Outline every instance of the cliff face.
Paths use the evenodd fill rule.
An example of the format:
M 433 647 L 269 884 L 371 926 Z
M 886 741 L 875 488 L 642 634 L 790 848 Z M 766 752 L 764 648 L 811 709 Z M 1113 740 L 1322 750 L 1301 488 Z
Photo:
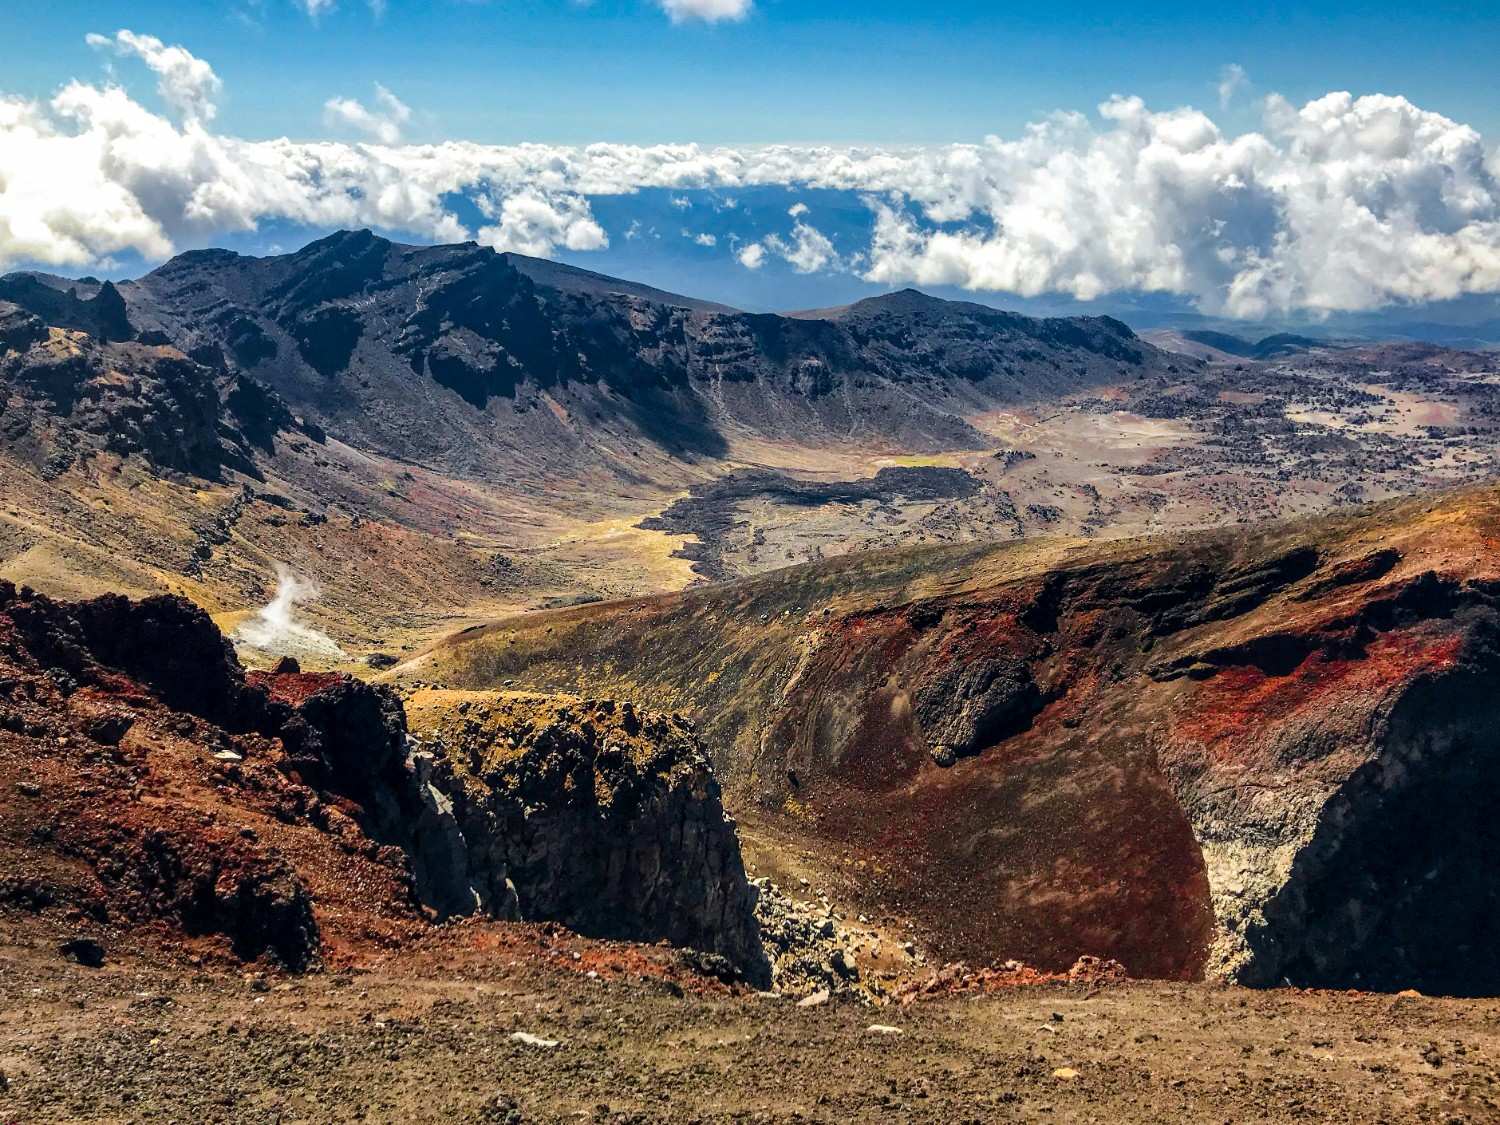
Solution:
M 166 597 L 134 602 L 117 596 L 62 604 L 0 582 L 0 908 L 56 913 L 73 925 L 113 933 L 144 928 L 179 942 L 249 960 L 266 956 L 297 970 L 360 945 L 403 941 L 422 933 L 428 913 L 561 920 L 590 935 L 671 941 L 721 953 L 759 980 L 764 965 L 738 842 L 699 744 L 681 723 L 603 703 L 575 715 L 565 703 L 506 704 L 504 729 L 523 749 L 475 741 L 467 727 L 438 760 L 409 750 L 404 710 L 396 694 L 337 673 L 245 673 L 209 617 L 183 600 Z
M 423 692 L 411 704 L 416 743 L 434 757 L 430 775 L 437 791 L 447 795 L 480 909 L 503 916 L 558 920 L 585 934 L 641 940 L 667 939 L 675 944 L 720 953 L 763 985 L 770 979 L 754 915 L 755 893 L 747 881 L 732 820 L 727 819 L 703 747 L 685 721 L 607 700 L 579 700 L 472 693 Z
M 1059 542 L 901 552 L 794 569 L 712 590 L 507 622 L 456 643 L 438 669 L 471 684 L 502 676 L 534 689 L 566 690 L 579 684 L 685 710 L 699 718 L 721 776 L 741 807 L 777 823 L 790 818 L 825 850 L 867 864 L 866 900 L 919 918 L 947 955 L 1065 967 L 1082 953 L 1116 958 L 1139 975 L 1483 991 L 1500 985 L 1484 943 L 1500 923 L 1494 828 L 1489 824 L 1500 746 L 1486 718 L 1500 672 L 1500 492 L 1480 489 L 1427 504 L 1386 505 L 1352 517 L 1276 525 L 1260 533 L 1093 545 Z

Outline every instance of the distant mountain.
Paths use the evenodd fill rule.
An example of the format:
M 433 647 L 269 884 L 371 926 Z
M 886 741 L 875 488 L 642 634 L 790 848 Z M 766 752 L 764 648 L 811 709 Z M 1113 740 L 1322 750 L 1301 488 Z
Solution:
M 730 306 L 669 292 L 643 284 L 611 277 L 595 272 L 550 260 L 513 253 L 505 253 L 500 256 L 518 271 L 540 286 L 564 292 L 602 297 L 621 295 L 643 299 L 654 303 L 700 311 L 731 313 L 740 311 Z
M 186 253 L 119 289 L 138 339 L 174 345 L 203 364 L 250 375 L 275 390 L 293 410 L 359 447 L 487 479 L 524 477 L 540 471 L 576 475 L 583 464 L 634 477 L 642 447 L 654 447 L 673 457 L 722 457 L 733 437 L 929 450 L 980 445 L 966 418 L 987 404 L 1026 401 L 1179 363 L 1138 339 L 1121 323 L 1103 318 L 1038 319 L 906 293 L 860 302 L 837 316 L 818 318 L 750 315 L 580 270 L 467 245 L 406 247 L 362 231 L 338 233 L 288 255 L 258 259 L 215 250 Z
M 978 428 L 988 415 L 1117 384 L 1157 385 L 1197 366 L 1142 342 L 1122 323 L 1101 318 L 1037 319 L 911 293 L 889 294 L 820 319 L 751 314 L 570 267 L 468 245 L 403 246 L 362 231 L 334 234 L 291 254 L 258 258 L 218 249 L 186 252 L 140 279 L 115 283 L 28 273 L 0 277 L 0 472 L 8 504 L 0 513 L 0 566 L 10 578 L 68 596 L 170 590 L 232 613 L 263 602 L 277 566 L 292 563 L 325 591 L 323 625 L 347 645 L 416 643 L 447 613 L 678 587 L 693 578 L 683 546 L 697 531 L 652 530 L 646 521 L 697 489 L 732 476 L 714 524 L 738 535 L 742 504 L 784 511 L 799 530 L 765 559 L 855 548 L 921 517 L 970 536 L 1011 518 L 1014 505 L 943 462 L 962 451 L 985 460 L 996 439 Z M 912 461 L 899 474 L 878 472 L 892 456 Z
M 1299 353 L 1314 348 L 1330 346 L 1330 342 L 1289 333 L 1278 333 L 1253 341 L 1222 332 L 1207 330 L 1188 330 L 1179 333 L 1186 340 L 1207 346 L 1229 355 L 1258 360 L 1265 360 Z
M 1469 324 L 1446 324 L 1426 321 L 1394 322 L 1387 326 L 1391 336 L 1436 344 L 1452 348 L 1484 350 L 1500 347 L 1500 318 Z

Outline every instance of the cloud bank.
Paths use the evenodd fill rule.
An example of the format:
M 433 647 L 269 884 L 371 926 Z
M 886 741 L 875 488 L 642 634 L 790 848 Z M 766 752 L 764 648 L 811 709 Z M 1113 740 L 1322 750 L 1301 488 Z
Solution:
M 593 215 L 590 198 L 653 189 L 681 192 L 775 186 L 860 193 L 873 218 L 869 245 L 843 254 L 799 210 L 787 231 L 726 249 L 752 270 L 780 259 L 797 271 L 849 270 L 878 283 L 943 285 L 1032 296 L 1058 292 L 1087 300 L 1116 291 L 1176 293 L 1209 312 L 1248 317 L 1357 310 L 1500 290 L 1500 163 L 1475 130 L 1395 96 L 1331 93 L 1298 107 L 1275 95 L 1264 100 L 1261 128 L 1232 136 L 1197 109 L 1151 110 L 1137 97 L 1113 97 L 1092 116 L 1061 112 L 1012 138 L 925 148 L 508 145 L 398 143 L 411 110 L 381 89 L 371 107 L 344 98 L 328 102 L 330 119 L 371 136 L 372 144 L 239 139 L 211 128 L 222 85 L 207 62 L 149 36 L 122 31 L 89 43 L 152 71 L 164 111 L 152 110 L 114 83 L 70 82 L 46 102 L 0 95 L 0 261 L 81 270 L 128 250 L 152 260 L 273 219 L 314 227 L 373 226 L 439 242 L 468 239 L 532 254 L 603 249 L 610 237 Z M 471 230 L 454 208 L 456 198 L 472 200 L 485 222 Z M 703 12 L 736 9 L 734 0 L 704 0 Z

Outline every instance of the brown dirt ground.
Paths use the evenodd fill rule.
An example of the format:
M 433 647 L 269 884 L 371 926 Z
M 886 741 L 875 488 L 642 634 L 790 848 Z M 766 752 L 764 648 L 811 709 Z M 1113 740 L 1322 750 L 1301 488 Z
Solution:
M 810 1008 L 724 989 L 667 971 L 665 950 L 591 943 L 546 928 L 468 924 L 451 928 L 420 947 L 355 969 L 290 978 L 175 965 L 146 953 L 115 952 L 102 970 L 62 961 L 47 938 L 12 938 L 0 951 L 0 1123 L 63 1121 L 323 1122 L 328 1121 L 849 1121 L 1262 1122 L 1479 1122 L 1500 1120 L 1500 1002 L 1154 983 L 1041 985 L 878 1008 L 835 1002 Z M 514 1041 L 516 1031 L 559 1041 L 549 1049 Z

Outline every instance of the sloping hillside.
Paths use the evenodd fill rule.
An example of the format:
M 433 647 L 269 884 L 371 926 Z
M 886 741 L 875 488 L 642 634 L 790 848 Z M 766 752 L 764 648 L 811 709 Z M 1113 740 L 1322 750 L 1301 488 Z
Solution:
M 284 256 L 256 259 L 220 250 L 185 253 L 140 280 L 115 284 L 26 273 L 0 279 L 0 463 L 8 503 L 0 506 L 0 574 L 59 595 L 184 593 L 229 626 L 270 600 L 282 565 L 323 591 L 305 610 L 357 662 L 370 655 L 411 653 L 446 630 L 523 609 L 652 593 L 870 549 L 1069 534 L 1100 538 L 1262 520 L 1483 478 L 1497 471 L 1500 388 L 1490 356 L 1433 349 L 1370 348 L 1211 365 L 1158 351 L 1109 318 L 1037 319 L 903 291 L 799 317 L 753 316 L 553 263 L 498 254 L 474 245 L 414 247 L 348 231 Z
M 803 841 L 864 910 L 912 917 L 945 955 L 1065 966 L 1082 952 L 1118 958 L 1136 974 L 1482 993 L 1500 987 L 1487 946 L 1500 924 L 1500 892 L 1492 876 L 1500 845 L 1491 817 L 1500 750 L 1487 716 L 1500 680 L 1500 490 L 1486 489 L 1243 532 L 1094 544 L 1063 540 L 892 552 L 842 559 L 678 595 L 516 618 L 461 636 L 406 671 L 424 680 L 627 696 L 694 715 L 744 823 Z
M 323 625 L 356 650 L 405 645 L 443 622 L 561 599 L 678 588 L 695 577 L 680 552 L 692 534 L 637 527 L 680 496 L 742 466 L 872 477 L 882 456 L 932 456 L 987 444 L 965 419 L 979 409 L 1163 368 L 1169 361 L 1111 321 L 1052 324 L 960 305 L 886 310 L 849 327 L 752 316 L 563 266 L 464 246 L 413 248 L 357 232 L 332 236 L 294 254 L 258 260 L 219 250 L 185 254 L 138 281 L 118 285 L 24 273 L 0 279 L 4 434 L 0 455 L 10 506 L 0 512 L 0 564 L 8 576 L 62 594 L 180 592 L 232 618 L 268 598 L 277 562 L 312 577 L 326 595 Z

